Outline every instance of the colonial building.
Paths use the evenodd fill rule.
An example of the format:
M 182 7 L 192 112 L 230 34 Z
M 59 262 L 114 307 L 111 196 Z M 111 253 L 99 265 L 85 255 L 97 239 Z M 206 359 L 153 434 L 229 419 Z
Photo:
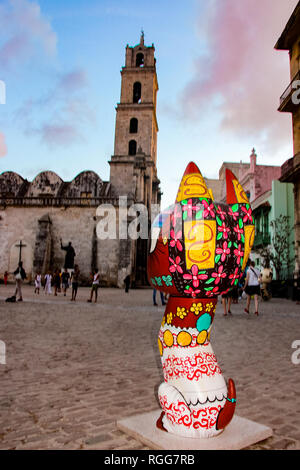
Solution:
M 133 47 L 126 46 L 125 64 L 121 72 L 121 97 L 116 109 L 114 153 L 110 161 L 110 181 L 103 181 L 99 175 L 93 171 L 85 171 L 76 176 L 72 181 L 65 182 L 56 174 L 50 171 L 45 171 L 37 175 L 33 181 L 28 181 L 18 174 L 8 171 L 0 174 L 0 277 L 7 271 L 12 274 L 21 258 L 30 281 L 38 270 L 44 273 L 49 270 L 63 267 L 65 254 L 61 247 L 61 239 L 64 246 L 71 241 L 76 253 L 75 263 L 79 265 L 82 282 L 88 282 L 93 269 L 98 267 L 103 285 L 122 286 L 126 275 L 131 275 L 133 283 L 146 284 L 146 268 L 147 240 L 131 238 L 125 235 L 131 220 L 127 216 L 120 218 L 120 197 L 125 211 L 134 204 L 142 204 L 147 207 L 148 227 L 151 221 L 151 206 L 160 204 L 160 182 L 157 176 L 157 137 L 158 127 L 156 115 L 157 83 L 155 51 L 154 46 L 145 46 L 143 33 L 137 46 Z M 115 209 L 115 236 L 104 239 L 98 236 L 99 210 L 104 204 Z M 120 232 L 120 219 L 123 226 Z
M 294 184 L 294 192 L 295 234 L 295 271 L 298 272 L 300 265 L 300 3 L 299 1 L 275 46 L 276 50 L 285 50 L 289 51 L 290 65 L 290 83 L 280 98 L 279 111 L 291 113 L 292 117 L 293 141 L 293 157 L 287 160 L 281 167 L 281 176 L 280 180 L 283 182 L 290 182 Z

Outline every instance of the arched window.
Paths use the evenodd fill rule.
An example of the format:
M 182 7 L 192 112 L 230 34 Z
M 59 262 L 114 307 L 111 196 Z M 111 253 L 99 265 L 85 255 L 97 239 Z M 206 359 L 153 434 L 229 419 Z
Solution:
M 139 103 L 141 99 L 141 83 L 139 82 L 135 82 L 133 86 L 133 103 Z
M 129 152 L 128 152 L 130 156 L 136 155 L 137 144 L 135 140 L 131 140 L 130 142 L 129 140 Z
M 136 67 L 143 67 L 144 65 L 144 57 L 143 53 L 138 53 L 136 56 Z
M 130 121 L 130 133 L 137 133 L 138 131 L 138 120 L 136 118 L 132 118 Z

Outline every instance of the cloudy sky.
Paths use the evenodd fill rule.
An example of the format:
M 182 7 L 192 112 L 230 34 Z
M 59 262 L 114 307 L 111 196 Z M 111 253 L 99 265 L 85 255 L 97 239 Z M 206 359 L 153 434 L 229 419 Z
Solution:
M 124 65 L 126 43 L 134 47 L 139 41 L 141 29 L 145 31 L 145 45 L 155 45 L 159 88 L 157 113 L 159 129 L 158 140 L 158 174 L 164 194 L 163 206 L 173 201 L 182 174 L 188 162 L 193 159 L 206 177 L 217 178 L 222 161 L 247 161 L 254 146 L 258 155 L 258 163 L 280 165 L 293 155 L 291 125 L 291 116 L 277 111 L 280 96 L 290 82 L 288 52 L 274 50 L 274 46 L 298 0 L 155 0 L 150 2 L 142 0 L 39 0 L 0 0 L 0 80 L 6 84 L 6 104 L 0 104 L 0 172 L 12 170 L 31 180 L 42 170 L 53 170 L 65 180 L 71 180 L 82 170 L 90 169 L 95 171 L 105 180 L 109 180 L 109 161 L 114 145 L 115 107 L 120 98 L 120 69 Z

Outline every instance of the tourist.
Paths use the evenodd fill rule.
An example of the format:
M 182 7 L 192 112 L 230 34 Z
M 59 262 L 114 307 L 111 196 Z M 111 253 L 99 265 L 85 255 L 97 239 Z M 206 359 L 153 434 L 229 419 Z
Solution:
M 222 302 L 224 310 L 224 316 L 227 316 L 227 314 L 233 315 L 230 309 L 231 305 L 233 299 L 231 291 L 228 292 L 222 295 Z
M 61 275 L 62 286 L 64 294 L 64 296 L 66 296 L 66 292 L 69 286 L 69 283 L 70 275 L 67 269 L 66 267 Z
M 39 294 L 40 292 L 42 277 L 40 271 L 38 271 L 35 276 L 35 288 L 34 293 L 37 294 L 35 293 Z
M 4 285 L 7 286 L 8 278 L 8 273 L 6 270 L 4 273 Z
M 131 276 L 129 274 L 125 277 L 124 281 L 125 287 L 125 292 L 128 293 L 129 291 Z
M 158 305 L 156 301 L 156 289 L 153 289 L 153 305 L 157 306 Z M 165 298 L 164 299 L 164 294 L 161 290 L 160 293 L 161 301 L 162 305 L 166 305 Z
M 16 279 L 16 284 L 15 297 L 19 296 L 18 301 L 23 301 L 22 295 L 22 291 L 21 289 L 22 283 L 25 279 L 26 278 L 26 274 L 21 260 L 18 264 L 18 268 L 14 271 L 15 281 Z
M 49 294 L 48 295 L 52 294 L 52 287 L 51 289 L 52 281 L 52 276 L 51 271 L 48 271 L 46 275 L 45 276 L 45 287 L 44 285 L 45 294 Z
M 71 276 L 72 288 L 72 296 L 71 301 L 75 301 L 76 299 L 77 292 L 78 288 L 79 277 L 80 271 L 77 264 L 76 264 L 73 271 Z
M 254 296 L 255 308 L 255 315 L 259 316 L 258 315 L 258 297 L 260 294 L 260 272 L 255 268 L 255 264 L 252 260 L 248 269 L 244 286 L 244 290 L 247 295 L 247 302 L 245 310 L 246 313 L 249 314 L 250 304 L 252 295 Z
M 94 273 L 92 285 L 90 299 L 88 299 L 88 302 L 92 302 L 93 295 L 95 292 L 95 303 L 97 302 L 97 298 L 99 285 L 100 281 L 100 275 L 97 268 L 96 270 L 95 268 L 95 273 Z
M 57 296 L 57 291 L 60 292 L 61 281 L 60 274 L 59 270 L 57 269 L 55 272 L 53 280 L 54 290 L 54 295 Z

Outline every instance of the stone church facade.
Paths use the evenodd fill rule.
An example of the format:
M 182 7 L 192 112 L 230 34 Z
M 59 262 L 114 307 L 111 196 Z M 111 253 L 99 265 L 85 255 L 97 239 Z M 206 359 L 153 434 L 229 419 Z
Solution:
M 151 223 L 151 207 L 160 204 L 160 182 L 157 176 L 157 135 L 156 100 L 158 88 L 154 46 L 145 46 L 143 33 L 137 46 L 133 47 L 126 46 L 125 65 L 121 71 L 121 97 L 116 109 L 114 153 L 109 161 L 110 169 L 110 181 L 104 181 L 93 171 L 84 171 L 68 182 L 64 181 L 54 172 L 45 171 L 37 175 L 33 181 L 28 181 L 15 172 L 7 171 L 0 175 L 0 275 L 2 279 L 5 271 L 12 273 L 16 268 L 21 257 L 30 282 L 38 271 L 44 272 L 63 267 L 65 254 L 60 244 L 66 245 L 71 241 L 76 253 L 75 262 L 79 266 L 82 284 L 88 283 L 93 269 L 98 268 L 100 273 L 102 285 L 122 287 L 125 276 L 130 274 L 134 285 L 145 285 L 147 281 L 146 271 L 147 249 L 147 239 L 132 239 L 128 237 L 119 237 L 119 216 L 120 198 L 125 201 L 128 208 L 135 204 L 143 204 L 148 210 L 148 229 Z M 97 209 L 104 204 L 114 206 L 116 217 L 116 238 L 100 239 L 96 230 L 99 219 Z M 128 217 L 127 225 L 131 222 Z

